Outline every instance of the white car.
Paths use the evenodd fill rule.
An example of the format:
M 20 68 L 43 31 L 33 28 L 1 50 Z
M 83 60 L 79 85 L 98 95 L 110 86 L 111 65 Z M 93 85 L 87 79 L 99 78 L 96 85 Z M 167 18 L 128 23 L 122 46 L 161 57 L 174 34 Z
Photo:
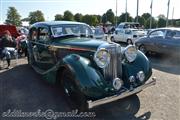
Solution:
M 111 41 L 116 42 L 125 42 L 129 44 L 133 44 L 135 40 L 139 38 L 140 37 L 144 37 L 142 36 L 146 35 L 144 30 L 140 29 L 119 29 L 117 28 L 114 33 L 113 33 L 111 37 Z

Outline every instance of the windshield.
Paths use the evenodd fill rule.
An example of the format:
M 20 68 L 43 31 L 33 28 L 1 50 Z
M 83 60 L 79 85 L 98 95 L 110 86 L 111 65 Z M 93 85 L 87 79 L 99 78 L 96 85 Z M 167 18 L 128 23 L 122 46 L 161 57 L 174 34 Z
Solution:
M 96 28 L 94 34 L 97 35 L 103 35 L 104 33 L 102 29 L 100 28 Z
M 54 36 L 55 37 L 59 37 L 63 36 L 72 35 L 84 37 L 91 37 L 93 35 L 92 31 L 89 26 L 81 24 L 63 24 L 61 25 L 52 26 L 51 28 L 53 37 Z

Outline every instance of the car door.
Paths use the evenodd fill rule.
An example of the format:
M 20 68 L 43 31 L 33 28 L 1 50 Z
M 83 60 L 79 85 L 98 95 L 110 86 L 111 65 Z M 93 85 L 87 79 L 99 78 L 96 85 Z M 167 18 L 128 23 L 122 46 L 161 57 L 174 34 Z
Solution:
M 180 50 L 180 49 L 177 48 L 180 48 L 180 43 L 179 45 L 180 41 L 179 43 L 180 38 L 179 40 L 176 36 L 178 36 L 178 33 L 180 36 L 180 32 L 179 32 L 175 30 L 170 30 L 170 29 L 166 31 L 166 34 L 164 39 L 159 46 L 161 49 L 161 53 L 173 54 L 177 51 Z
M 51 50 L 49 49 L 50 47 L 51 42 L 50 37 L 50 31 L 48 27 L 39 27 L 38 30 L 38 34 L 37 39 L 34 44 L 33 49 L 35 53 L 34 56 L 35 54 L 35 59 L 37 63 L 37 65 L 40 69 L 45 70 L 47 70 L 51 68 L 55 63 L 53 54 Z
M 124 34 L 123 41 L 126 42 L 127 42 L 128 39 L 132 40 L 132 30 L 128 29 L 123 30 L 125 31 Z
M 115 31 L 115 36 L 114 37 L 115 41 L 123 41 L 124 35 L 124 33 L 123 29 L 120 29 Z
M 161 44 L 164 40 L 164 36 L 165 32 L 164 30 L 154 30 L 156 31 L 152 31 L 148 36 L 148 42 L 146 46 L 147 46 L 146 49 L 150 51 L 159 52 L 161 52 L 162 48 L 161 50 Z

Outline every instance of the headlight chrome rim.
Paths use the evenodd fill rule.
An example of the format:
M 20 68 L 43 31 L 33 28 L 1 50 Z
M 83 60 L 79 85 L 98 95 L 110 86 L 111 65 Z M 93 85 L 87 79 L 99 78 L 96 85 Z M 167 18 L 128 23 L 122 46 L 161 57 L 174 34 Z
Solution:
M 137 51 L 136 47 L 132 45 L 128 45 L 125 49 L 124 53 L 126 58 L 130 63 L 135 61 L 135 60 L 137 56 Z
M 119 78 L 115 78 L 113 81 L 113 86 L 115 90 L 119 90 L 123 85 L 124 84 L 122 80 Z
M 101 48 L 97 50 L 94 56 L 94 60 L 99 67 L 101 68 L 105 68 L 110 62 L 110 55 L 107 49 L 103 48 Z M 101 51 L 101 56 L 100 54 Z

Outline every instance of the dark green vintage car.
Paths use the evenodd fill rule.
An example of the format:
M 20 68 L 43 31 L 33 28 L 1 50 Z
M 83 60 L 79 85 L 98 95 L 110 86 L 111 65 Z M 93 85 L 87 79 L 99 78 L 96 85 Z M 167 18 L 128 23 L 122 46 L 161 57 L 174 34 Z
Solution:
M 44 79 L 53 84 L 60 84 L 61 88 L 63 89 L 64 93 L 68 100 L 72 102 L 75 107 L 79 109 L 90 108 L 115 101 L 138 93 L 147 87 L 155 84 L 156 80 L 154 79 L 148 80 L 152 74 L 152 69 L 149 61 L 145 55 L 141 51 L 136 50 L 135 46 L 130 45 L 123 49 L 121 46 L 113 42 L 109 42 L 101 40 L 97 40 L 93 39 L 93 33 L 90 27 L 86 24 L 77 22 L 61 21 L 54 21 L 52 22 L 41 22 L 33 24 L 30 29 L 29 36 L 29 40 L 27 41 L 28 51 L 28 61 L 30 65 L 34 68 L 34 70 L 42 75 Z

